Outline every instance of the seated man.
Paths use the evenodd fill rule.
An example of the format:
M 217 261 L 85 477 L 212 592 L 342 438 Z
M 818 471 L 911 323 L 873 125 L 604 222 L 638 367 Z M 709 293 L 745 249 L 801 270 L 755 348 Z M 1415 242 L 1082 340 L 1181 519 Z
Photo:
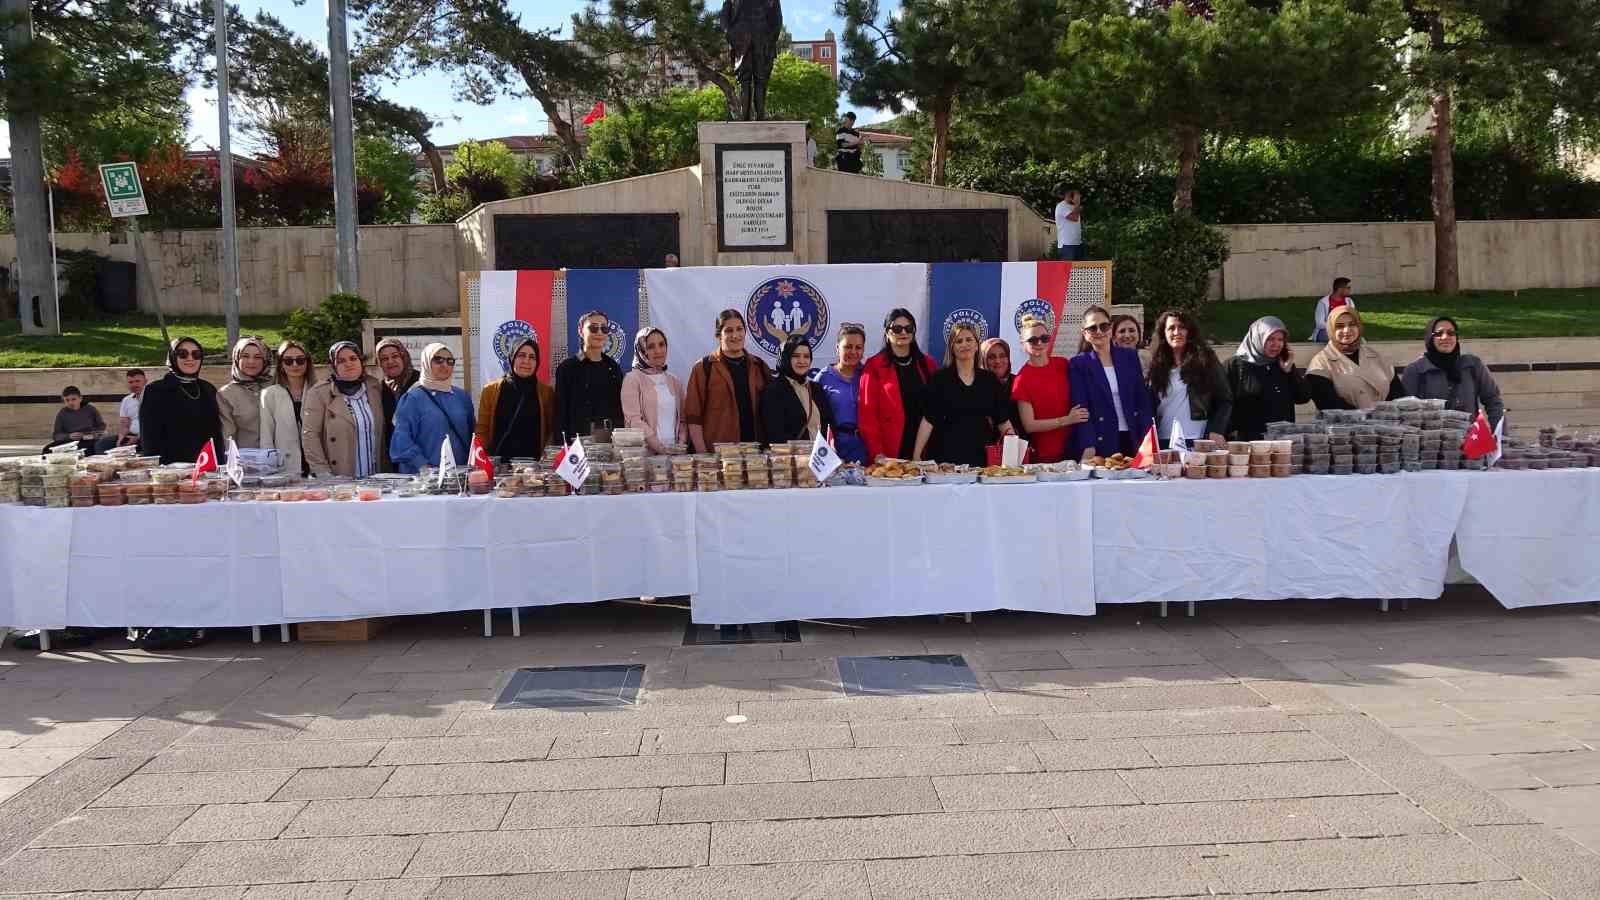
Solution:
M 84 402 L 81 392 L 76 386 L 68 386 L 62 392 L 63 408 L 58 410 L 54 423 L 52 439 L 45 449 L 69 442 L 76 442 L 80 449 L 92 452 L 98 437 L 105 432 L 106 426 L 97 409 L 91 404 Z
M 1326 327 L 1327 317 L 1331 310 L 1347 305 L 1356 308 L 1350 292 L 1351 279 L 1345 277 L 1336 277 L 1332 284 L 1332 289 L 1329 294 L 1319 299 L 1314 312 L 1314 331 L 1309 340 L 1317 342 L 1326 342 L 1328 338 Z
M 147 378 L 143 370 L 135 368 L 128 370 L 125 374 L 127 385 L 130 393 L 121 400 L 119 406 L 119 422 L 116 434 L 103 437 L 96 443 L 96 453 L 103 453 L 115 447 L 127 445 L 137 445 L 139 438 L 139 408 Z

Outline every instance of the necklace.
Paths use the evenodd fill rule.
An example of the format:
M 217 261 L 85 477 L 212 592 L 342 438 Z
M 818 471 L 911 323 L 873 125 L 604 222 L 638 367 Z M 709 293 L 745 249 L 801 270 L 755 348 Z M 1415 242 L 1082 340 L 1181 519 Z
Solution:
M 910 366 L 914 362 L 914 358 L 908 355 L 903 361 L 897 357 L 894 358 L 895 364 L 902 367 Z
M 181 392 L 191 400 L 198 401 L 200 398 L 202 390 L 197 383 L 194 387 L 194 393 L 191 394 L 185 385 L 179 381 L 178 386 Z

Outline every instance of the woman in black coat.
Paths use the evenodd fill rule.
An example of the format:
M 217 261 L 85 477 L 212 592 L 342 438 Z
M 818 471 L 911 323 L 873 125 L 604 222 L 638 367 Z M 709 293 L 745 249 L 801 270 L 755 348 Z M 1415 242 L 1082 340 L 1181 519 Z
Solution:
M 1233 406 L 1228 436 L 1232 440 L 1258 440 L 1265 437 L 1267 423 L 1280 421 L 1293 422 L 1296 416 L 1296 405 L 1311 401 L 1310 389 L 1303 369 L 1295 368 L 1292 349 L 1288 344 L 1286 327 L 1278 318 L 1269 316 L 1254 321 L 1234 356 L 1228 362 L 1226 368 L 1228 382 L 1233 396 Z
M 812 357 L 811 349 L 803 337 L 796 335 L 788 338 L 781 348 L 779 366 L 780 377 L 771 382 L 762 393 L 759 404 L 764 437 L 768 445 L 790 440 L 812 439 L 819 433 L 824 434 L 835 424 L 830 402 L 822 387 L 809 379 Z
M 159 456 L 162 464 L 194 462 L 207 441 L 214 441 L 214 449 L 219 455 L 225 451 L 216 388 L 200 377 L 204 351 L 198 341 L 189 337 L 179 337 L 171 343 L 168 362 L 171 372 L 145 389 L 140 405 L 140 446 L 144 454 Z

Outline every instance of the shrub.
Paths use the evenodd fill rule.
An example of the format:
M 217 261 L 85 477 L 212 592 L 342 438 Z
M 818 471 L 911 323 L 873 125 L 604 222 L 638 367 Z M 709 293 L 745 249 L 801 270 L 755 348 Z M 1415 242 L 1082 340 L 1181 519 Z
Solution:
M 370 308 L 366 301 L 358 295 L 346 293 L 336 293 L 328 296 L 317 310 L 296 310 L 287 318 L 283 331 L 285 338 L 302 343 L 311 353 L 322 354 L 334 343 L 347 340 L 360 344 L 362 335 L 362 320 L 370 316 Z
M 1147 319 L 1164 309 L 1178 308 L 1199 316 L 1207 298 L 1209 273 L 1221 267 L 1230 254 L 1225 233 L 1200 221 L 1191 213 L 1158 213 L 1129 220 L 1114 234 L 1101 233 L 1102 249 L 1109 250 L 1116 263 L 1113 295 L 1121 302 L 1136 302 L 1143 305 Z

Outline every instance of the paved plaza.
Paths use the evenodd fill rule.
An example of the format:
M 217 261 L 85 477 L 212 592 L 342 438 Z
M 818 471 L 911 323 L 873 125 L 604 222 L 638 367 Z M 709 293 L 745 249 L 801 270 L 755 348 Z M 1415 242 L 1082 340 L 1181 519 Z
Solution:
M 1011 613 L 802 625 L 800 642 L 686 647 L 684 611 L 620 604 L 529 611 L 522 637 L 482 638 L 476 613 L 404 620 L 369 644 L 249 643 L 236 631 L 203 648 L 163 656 L 116 649 L 43 654 L 0 651 L 0 897 L 97 891 L 95 897 L 706 897 L 1039 898 L 1239 896 L 1508 900 L 1600 897 L 1600 617 L 1592 606 L 1506 612 L 1476 588 L 1454 588 L 1442 599 L 1383 614 L 1370 602 L 1209 603 L 1191 618 L 1156 619 L 1151 608 L 1108 607 L 1094 620 Z M 519 666 L 644 665 L 637 706 L 589 711 L 491 708 Z M 886 696 L 846 695 L 839 657 L 960 654 L 975 673 L 978 690 Z

